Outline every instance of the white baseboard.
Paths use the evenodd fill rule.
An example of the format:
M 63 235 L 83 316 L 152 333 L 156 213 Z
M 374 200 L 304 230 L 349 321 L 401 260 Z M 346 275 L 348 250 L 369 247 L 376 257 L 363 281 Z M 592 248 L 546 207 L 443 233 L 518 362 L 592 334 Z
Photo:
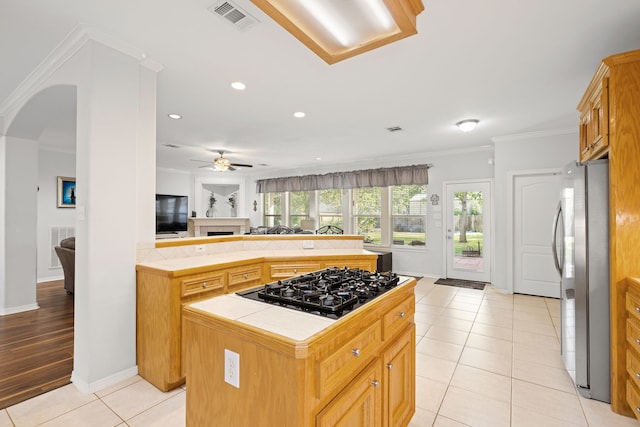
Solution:
M 37 283 L 46 283 L 46 282 L 62 280 L 64 279 L 64 275 L 59 275 L 61 276 L 51 276 L 39 278 L 37 278 Z
M 21 306 L 5 308 L 0 308 L 0 316 L 8 315 L 23 312 L 39 309 L 40 308 L 38 304 L 34 303 L 35 304 L 30 304 Z
M 83 393 L 88 394 L 93 393 L 106 388 L 138 374 L 138 370 L 137 365 L 130 368 L 94 382 L 89 383 L 78 377 L 74 369 L 71 375 L 71 382 Z

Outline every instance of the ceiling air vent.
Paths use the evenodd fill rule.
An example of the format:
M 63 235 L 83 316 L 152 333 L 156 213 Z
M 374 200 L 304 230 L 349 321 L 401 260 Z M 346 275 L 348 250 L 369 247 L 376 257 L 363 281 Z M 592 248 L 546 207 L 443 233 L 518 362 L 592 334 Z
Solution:
M 259 21 L 233 3 L 228 1 L 220 2 L 213 5 L 208 8 L 209 11 L 218 15 L 234 26 L 236 28 L 240 30 L 245 30 L 252 26 Z
M 178 145 L 172 144 L 168 143 L 170 144 L 163 144 L 163 146 L 170 148 L 180 148 L 180 146 Z
M 390 132 L 395 132 L 403 130 L 401 127 L 397 126 L 394 126 L 390 127 L 385 128 Z

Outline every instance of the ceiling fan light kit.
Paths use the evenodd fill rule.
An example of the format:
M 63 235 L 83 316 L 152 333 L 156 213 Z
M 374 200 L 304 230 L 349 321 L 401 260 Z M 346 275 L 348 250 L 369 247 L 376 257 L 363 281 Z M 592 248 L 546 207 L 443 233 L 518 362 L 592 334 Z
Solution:
M 250 0 L 260 9 L 330 65 L 412 35 L 417 34 L 416 17 L 425 9 L 421 0 L 365 0 L 357 2 L 341 0 Z
M 210 150 L 212 151 L 216 151 L 220 156 L 212 161 L 205 161 L 196 159 L 192 159 L 192 161 L 205 162 L 209 164 L 199 167 L 206 168 L 210 168 L 217 172 L 235 171 L 237 167 L 242 167 L 251 168 L 254 166 L 250 164 L 233 163 L 226 157 L 224 157 L 224 150 Z

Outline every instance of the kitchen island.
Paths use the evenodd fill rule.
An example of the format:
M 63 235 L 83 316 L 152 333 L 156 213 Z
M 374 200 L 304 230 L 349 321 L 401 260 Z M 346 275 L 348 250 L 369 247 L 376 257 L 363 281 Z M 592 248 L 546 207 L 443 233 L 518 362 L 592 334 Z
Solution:
M 183 309 L 184 340 L 186 345 L 187 405 L 187 426 L 223 425 L 244 426 L 268 425 L 273 426 L 407 426 L 415 410 L 415 278 L 402 277 L 397 286 L 345 315 L 336 319 L 247 299 L 235 294 L 229 294 L 186 305 Z

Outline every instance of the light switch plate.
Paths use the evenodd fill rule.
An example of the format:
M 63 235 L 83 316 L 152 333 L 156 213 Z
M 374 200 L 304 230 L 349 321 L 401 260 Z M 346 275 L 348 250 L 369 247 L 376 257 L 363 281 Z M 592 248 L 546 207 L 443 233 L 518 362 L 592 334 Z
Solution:
M 241 387 L 240 386 L 240 367 L 239 354 L 225 348 L 224 353 L 224 358 L 225 362 L 224 373 L 225 382 L 237 388 Z
M 302 244 L 303 249 L 310 249 L 314 248 L 314 241 L 312 240 L 304 240 L 303 239 Z

